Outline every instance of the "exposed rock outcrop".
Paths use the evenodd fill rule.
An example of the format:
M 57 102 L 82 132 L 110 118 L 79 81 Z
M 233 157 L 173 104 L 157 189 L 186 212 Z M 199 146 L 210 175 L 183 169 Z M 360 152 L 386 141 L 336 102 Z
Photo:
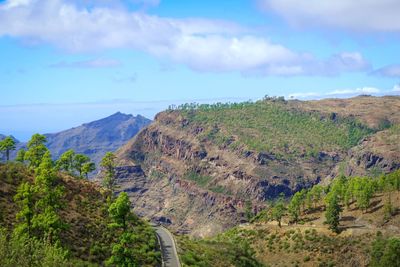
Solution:
M 246 221 L 246 213 L 256 213 L 267 205 L 267 201 L 275 198 L 282 193 L 288 196 L 297 191 L 322 181 L 327 182 L 341 171 L 343 163 L 345 165 L 347 174 L 356 175 L 369 174 L 374 168 L 386 172 L 399 168 L 400 158 L 399 134 L 391 129 L 380 131 L 367 137 L 350 150 L 339 149 L 326 151 L 317 151 L 310 154 L 299 152 L 298 156 L 291 154 L 285 158 L 270 151 L 255 151 L 243 146 L 232 148 L 231 144 L 237 140 L 233 134 L 220 143 L 211 142 L 206 136 L 221 131 L 220 126 L 215 125 L 208 129 L 200 123 L 194 123 L 177 111 L 169 111 L 158 114 L 154 122 L 142 131 L 117 152 L 119 165 L 118 174 L 118 183 L 122 189 L 130 194 L 136 212 L 153 220 L 168 224 L 175 230 L 201 236 L 211 235 L 233 225 Z M 343 116 L 340 109 L 338 113 L 328 115 L 321 113 L 321 120 L 328 118 L 339 121 Z M 376 115 L 373 124 L 380 118 Z M 296 102 L 292 105 L 296 107 L 300 104 Z M 396 123 L 397 116 L 391 122 Z M 359 117 L 364 119 L 363 112 Z

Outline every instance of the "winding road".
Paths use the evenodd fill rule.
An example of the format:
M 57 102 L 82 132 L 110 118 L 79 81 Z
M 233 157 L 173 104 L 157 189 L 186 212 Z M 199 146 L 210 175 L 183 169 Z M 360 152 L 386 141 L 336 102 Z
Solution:
M 161 226 L 153 226 L 156 231 L 157 235 L 159 239 L 161 248 L 162 258 L 163 267 L 181 267 L 179 259 L 176 248 L 175 242 L 173 237 L 171 233 L 165 228 Z

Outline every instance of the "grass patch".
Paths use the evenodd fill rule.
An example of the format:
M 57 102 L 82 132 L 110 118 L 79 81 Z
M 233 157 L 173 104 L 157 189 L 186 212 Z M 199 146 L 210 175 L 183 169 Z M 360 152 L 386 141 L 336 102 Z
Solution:
M 193 181 L 199 186 L 203 188 L 207 187 L 206 186 L 212 178 L 211 176 L 202 175 L 193 171 L 189 171 L 185 176 L 185 179 L 192 181 Z
M 248 148 L 259 152 L 264 151 L 272 152 L 278 157 L 283 156 L 304 154 L 311 157 L 316 157 L 320 151 L 330 151 L 340 149 L 348 149 L 355 145 L 364 137 L 374 131 L 353 119 L 345 118 L 335 118 L 334 120 L 319 113 L 303 112 L 299 110 L 291 110 L 285 103 L 265 101 L 259 101 L 254 103 L 249 102 L 236 104 L 201 105 L 193 109 L 183 109 L 179 111 L 192 123 L 198 124 L 206 127 L 201 139 L 206 138 L 215 144 L 229 146 L 234 143 L 234 148 L 244 145 Z

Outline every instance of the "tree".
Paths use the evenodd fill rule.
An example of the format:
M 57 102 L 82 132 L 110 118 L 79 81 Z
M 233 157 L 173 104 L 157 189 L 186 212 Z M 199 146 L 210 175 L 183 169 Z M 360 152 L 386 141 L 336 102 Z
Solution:
M 137 253 L 135 248 L 139 239 L 137 235 L 129 229 L 130 224 L 136 221 L 136 216 L 132 213 L 130 208 L 131 204 L 129 199 L 127 193 L 123 192 L 118 197 L 110 206 L 108 210 L 110 219 L 111 219 L 112 223 L 108 226 L 115 231 L 120 235 L 117 242 L 113 244 L 111 256 L 106 263 L 110 265 L 121 266 L 139 266 L 136 255 Z
M 112 222 L 109 227 L 116 228 L 120 228 L 124 231 L 128 230 L 127 229 L 128 222 L 134 221 L 135 217 L 131 211 L 131 204 L 129 199 L 127 193 L 123 192 L 121 193 L 120 193 L 118 197 L 110 206 L 108 210 L 110 218 L 111 218 Z
M 16 159 L 14 159 L 18 162 L 24 163 L 25 159 L 25 157 L 26 151 L 24 149 L 20 149 L 17 153 Z
M 296 192 L 292 198 L 288 206 L 288 211 L 290 215 L 293 222 L 297 223 L 300 215 L 301 207 L 302 203 L 304 200 L 304 194 L 303 194 L 300 192 Z
M 356 177 L 358 178 L 352 178 L 355 179 L 354 189 L 355 193 L 354 194 L 357 202 L 357 206 L 364 211 L 368 211 L 367 210 L 370 204 L 370 201 L 375 191 L 375 188 L 372 179 L 367 177 L 361 177 L 363 178 Z
M 115 173 L 116 161 L 115 163 L 116 156 L 111 152 L 107 152 L 102 160 L 100 164 L 101 167 L 104 172 L 104 178 L 103 183 L 106 188 L 112 191 L 113 191 L 114 187 L 115 179 Z
M 81 154 L 76 154 L 74 158 L 73 166 L 75 170 L 79 173 L 79 177 L 83 178 L 83 166 L 88 163 L 90 162 L 90 158 L 88 156 Z
M 25 160 L 29 161 L 29 167 L 33 169 L 37 168 L 40 164 L 42 160 L 43 157 L 48 150 L 46 146 L 44 144 L 46 143 L 46 139 L 45 135 L 35 134 L 28 143 L 27 146 L 28 149 L 25 154 Z
M 58 240 L 58 236 L 60 232 L 65 226 L 62 221 L 58 213 L 62 205 L 62 198 L 64 194 L 64 188 L 56 183 L 58 178 L 54 169 L 54 166 L 49 150 L 44 155 L 40 164 L 35 171 L 35 187 L 38 195 L 38 199 L 35 206 L 36 212 L 32 220 L 33 226 L 36 232 L 36 235 L 41 238 L 45 238 L 48 242 L 53 243 Z
M 113 244 L 112 248 L 111 257 L 106 261 L 107 265 L 112 266 L 129 267 L 133 267 L 140 266 L 135 256 L 135 252 L 134 245 L 137 241 L 138 238 L 136 234 L 132 232 L 127 232 L 122 234 L 118 240 L 118 242 Z
M 272 218 L 278 222 L 278 226 L 281 227 L 281 222 L 283 215 L 284 217 L 285 212 L 284 197 L 282 193 L 279 198 L 272 208 Z
M 96 170 L 96 165 L 92 162 L 87 162 L 82 165 L 82 175 L 84 175 L 88 180 L 88 175 L 91 171 L 92 172 Z
M 9 157 L 10 151 L 15 150 L 16 144 L 15 140 L 10 136 L 7 137 L 1 141 L 0 142 L 0 151 L 1 151 L 5 152 L 6 156 L 6 160 L 9 161 Z
M 329 198 L 329 202 L 327 204 L 327 208 L 325 214 L 326 219 L 326 223 L 329 224 L 329 228 L 333 231 L 337 233 L 339 232 L 339 227 L 338 229 L 340 217 L 340 213 L 342 210 L 339 204 L 339 197 L 337 193 L 336 192 L 332 192 L 332 194 Z
M 34 199 L 34 188 L 29 182 L 24 182 L 17 188 L 17 193 L 14 197 L 14 201 L 15 201 L 19 209 L 18 214 L 17 212 L 16 217 L 19 222 L 15 228 L 15 232 L 20 236 L 26 234 L 30 239 L 32 236 L 32 219 L 34 215 L 34 208 L 35 204 Z
M 57 169 L 65 171 L 71 174 L 73 173 L 74 164 L 74 160 L 76 155 L 74 151 L 74 150 L 71 149 L 63 153 L 57 161 L 56 164 Z
M 311 190 L 312 200 L 314 204 L 314 208 L 316 208 L 317 204 L 321 201 L 323 192 L 324 192 L 324 188 L 320 185 L 314 185 Z

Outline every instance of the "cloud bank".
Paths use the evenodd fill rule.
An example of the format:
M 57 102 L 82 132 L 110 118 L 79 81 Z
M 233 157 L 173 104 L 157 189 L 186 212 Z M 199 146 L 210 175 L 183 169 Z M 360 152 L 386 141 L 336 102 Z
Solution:
M 319 99 L 329 97 L 348 97 L 360 95 L 391 95 L 395 94 L 396 95 L 400 93 L 400 84 L 396 84 L 392 89 L 386 90 L 381 89 L 374 87 L 365 87 L 345 89 L 340 89 L 332 91 L 326 93 L 310 92 L 298 92 L 287 95 L 289 99 Z
M 291 50 L 283 45 L 275 43 L 266 38 L 255 35 L 253 31 L 231 22 L 219 20 L 189 18 L 185 19 L 176 19 L 149 15 L 144 12 L 136 12 L 125 9 L 119 5 L 108 5 L 109 1 L 101 0 L 83 1 L 91 4 L 90 8 L 71 2 L 60 0 L 9 0 L 0 5 L 0 36 L 9 36 L 38 44 L 45 43 L 73 53 L 85 53 L 110 49 L 126 48 L 145 52 L 159 59 L 178 64 L 183 64 L 194 70 L 204 72 L 221 72 L 238 71 L 246 74 L 291 76 L 296 75 L 336 75 L 346 72 L 366 71 L 371 67 L 359 52 L 344 52 L 333 55 L 325 59 L 320 59 L 311 54 Z M 64 63 L 60 65 L 73 67 L 102 65 L 107 66 L 109 62 L 80 62 L 75 64 Z M 157 5 L 160 1 L 146 0 L 131 1 Z
M 397 0 L 359 0 L 357 1 L 345 0 L 323 1 L 317 0 L 258 0 L 261 8 L 266 11 L 272 11 L 284 17 L 290 23 L 297 26 L 328 26 L 348 30 L 352 30 L 366 32 L 400 32 L 400 2 Z

